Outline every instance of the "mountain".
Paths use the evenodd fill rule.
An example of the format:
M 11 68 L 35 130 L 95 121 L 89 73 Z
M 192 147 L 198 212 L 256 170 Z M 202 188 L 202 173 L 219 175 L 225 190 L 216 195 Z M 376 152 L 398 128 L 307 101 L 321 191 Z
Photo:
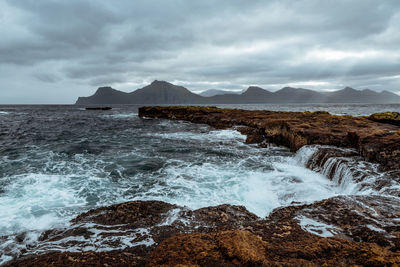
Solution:
M 89 97 L 79 97 L 77 101 L 76 100 L 76 104 L 126 104 L 130 103 L 128 98 L 130 94 L 116 90 L 110 87 L 100 87 L 95 93 L 95 94 Z
M 100 87 L 93 96 L 85 97 L 79 97 L 76 104 L 86 105 L 89 104 L 181 104 L 200 103 L 204 102 L 203 97 L 193 93 L 182 86 L 177 86 L 167 82 L 156 80 L 149 85 L 130 93 L 126 93 L 113 89 L 110 87 Z
M 206 97 L 211 97 L 217 95 L 234 94 L 241 94 L 241 92 L 237 91 L 231 91 L 215 89 L 211 89 L 204 91 L 198 94 L 201 96 Z
M 156 81 L 147 86 L 130 93 L 130 102 L 134 104 L 165 104 L 163 103 L 172 104 L 184 104 L 197 103 L 201 102 L 203 98 L 198 95 L 193 93 L 184 87 L 174 85 L 170 83 L 163 81 Z
M 314 91 L 307 89 L 300 88 L 284 87 L 274 93 L 273 101 L 271 102 L 278 103 L 319 103 L 324 102 L 325 97 L 322 93 Z
M 85 105 L 106 104 L 239 104 L 284 103 L 384 103 L 400 103 L 400 96 L 387 91 L 377 92 L 368 89 L 362 90 L 356 90 L 349 87 L 333 92 L 323 93 L 307 89 L 299 88 L 285 87 L 275 92 L 271 92 L 260 87 L 252 86 L 242 93 L 231 92 L 227 91 L 223 94 L 219 94 L 207 97 L 193 93 L 184 87 L 175 85 L 164 81 L 158 81 L 156 80 L 149 85 L 129 93 L 122 92 L 109 87 L 101 87 L 96 91 L 94 95 L 87 97 L 79 97 L 75 104 Z
M 328 93 L 327 94 L 327 101 L 325 102 L 332 103 L 399 103 L 399 96 L 393 93 L 386 91 L 380 92 L 380 93 L 367 89 L 361 91 L 348 87 L 344 88 L 344 89 Z
M 274 94 L 269 91 L 259 87 L 254 86 L 250 86 L 247 90 L 240 95 L 240 99 L 244 102 L 240 101 L 240 102 L 245 103 L 265 103 L 269 101 L 272 97 L 273 95 Z

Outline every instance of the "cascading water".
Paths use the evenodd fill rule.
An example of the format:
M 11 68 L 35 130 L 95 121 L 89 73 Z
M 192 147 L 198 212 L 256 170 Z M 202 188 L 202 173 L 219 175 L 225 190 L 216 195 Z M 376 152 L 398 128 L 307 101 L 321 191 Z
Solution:
M 295 155 L 285 148 L 272 146 L 265 148 L 244 144 L 245 136 L 234 130 L 216 130 L 207 126 L 174 121 L 139 119 L 135 110 L 127 106 L 104 112 L 90 112 L 74 107 L 24 107 L 13 108 L 1 113 L 0 130 L 0 264 L 24 253 L 49 250 L 74 251 L 96 250 L 101 251 L 114 249 L 106 246 L 108 242 L 127 247 L 146 243 L 151 244 L 151 239 L 132 242 L 132 238 L 142 235 L 147 229 L 137 229 L 128 233 L 121 230 L 92 224 L 75 226 L 70 236 L 62 240 L 46 240 L 46 230 L 57 228 L 62 232 L 70 226 L 70 220 L 83 212 L 100 207 L 132 200 L 159 200 L 193 209 L 222 204 L 242 205 L 260 217 L 266 217 L 273 209 L 298 203 L 309 203 L 340 195 L 372 193 L 398 194 L 400 188 L 396 179 L 387 179 L 387 173 L 379 172 L 377 166 L 361 160 L 355 151 L 316 146 L 304 146 Z M 78 234 L 82 227 L 92 234 L 90 238 L 71 235 L 75 230 Z M 109 239 L 101 241 L 100 230 L 107 233 Z M 113 231 L 119 231 L 121 235 L 116 235 Z
M 362 159 L 355 150 L 350 149 L 346 149 L 329 146 L 312 145 L 300 148 L 295 157 L 300 164 L 314 171 L 319 172 L 339 186 L 343 190 L 342 194 L 385 193 L 391 195 L 400 196 L 399 185 L 399 175 L 395 173 L 380 171 L 378 164 L 367 162 Z

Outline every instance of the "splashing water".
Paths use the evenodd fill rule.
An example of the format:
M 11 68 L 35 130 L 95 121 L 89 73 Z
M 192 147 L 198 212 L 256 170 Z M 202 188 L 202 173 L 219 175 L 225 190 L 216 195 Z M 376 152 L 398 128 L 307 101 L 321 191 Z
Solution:
M 317 157 L 318 147 L 304 147 L 295 155 L 285 148 L 275 147 L 262 148 L 244 144 L 245 137 L 235 130 L 214 130 L 207 126 L 175 121 L 138 119 L 136 112 L 128 107 L 104 112 L 89 112 L 75 108 L 70 110 L 57 107 L 45 107 L 2 113 L 0 143 L 0 235 L 3 241 L 0 247 L 2 263 L 10 259 L 10 254 L 18 255 L 18 251 L 35 242 L 43 230 L 56 227 L 67 226 L 73 217 L 90 209 L 131 200 L 161 200 L 193 209 L 225 203 L 244 206 L 250 211 L 262 217 L 266 216 L 275 208 L 297 202 L 307 203 L 342 194 L 351 194 L 374 189 L 362 186 L 362 181 L 355 179 L 350 167 L 343 162 L 339 164 L 335 158 L 329 159 L 319 168 L 307 169 L 310 159 Z M 15 244 L 16 236 L 26 232 L 23 244 Z M 352 165 L 354 169 L 364 167 Z

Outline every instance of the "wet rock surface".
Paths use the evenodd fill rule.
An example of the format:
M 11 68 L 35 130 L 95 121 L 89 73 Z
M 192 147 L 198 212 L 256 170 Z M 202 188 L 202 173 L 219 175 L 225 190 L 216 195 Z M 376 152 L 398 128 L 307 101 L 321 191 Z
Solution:
M 378 163 L 386 170 L 400 170 L 400 127 L 395 125 L 376 122 L 368 118 L 361 117 L 341 116 L 331 115 L 325 111 L 309 112 L 254 111 L 234 109 L 221 109 L 213 107 L 194 107 L 175 106 L 171 107 L 143 107 L 139 109 L 139 117 L 175 119 L 207 124 L 220 129 L 229 128 L 235 126 L 247 126 L 241 132 L 248 135 L 247 143 L 272 143 L 289 147 L 293 152 L 305 145 L 320 144 L 355 149 L 359 155 L 372 162 Z
M 86 212 L 73 219 L 68 227 L 61 229 L 51 229 L 42 233 L 38 241 L 25 249 L 22 255 L 14 255 L 15 259 L 4 266 L 325 266 L 400 266 L 400 186 L 397 149 L 399 145 L 390 146 L 398 141 L 399 131 L 397 126 L 374 122 L 365 118 L 342 117 L 329 115 L 325 112 L 302 113 L 226 110 L 201 107 L 149 107 L 140 109 L 140 116 L 179 119 L 208 124 L 218 128 L 237 127 L 237 130 L 247 135 L 246 143 L 255 143 L 263 146 L 272 143 L 289 146 L 292 150 L 302 150 L 298 161 L 309 169 L 322 173 L 329 179 L 358 193 L 351 191 L 345 196 L 337 196 L 312 203 L 293 203 L 289 206 L 277 208 L 265 218 L 258 217 L 244 207 L 226 204 L 194 210 L 160 201 L 133 201 L 100 208 Z M 29 237 L 29 233 L 22 233 L 14 243 L 21 242 Z M 379 164 L 363 161 L 364 157 Z M 308 144 L 318 144 L 310 148 Z
M 391 124 L 395 125 L 400 126 L 400 113 L 396 112 L 386 112 L 382 113 L 375 113 L 369 116 L 368 119 L 378 122 Z
M 353 264 L 376 266 L 400 264 L 400 224 L 398 220 L 400 216 L 400 202 L 382 196 L 339 196 L 310 204 L 289 206 L 276 209 L 266 218 L 262 219 L 251 213 L 241 206 L 223 205 L 192 210 L 158 201 L 133 201 L 90 211 L 79 216 L 73 220 L 70 229 L 57 229 L 43 235 L 41 243 L 31 249 L 27 254 L 6 264 L 8 266 L 170 266 L 180 264 L 206 266 L 267 266 L 283 264 L 289 266 L 314 266 L 324 264 L 344 265 Z M 93 246 L 93 235 L 103 239 L 114 236 L 115 247 L 110 250 L 103 250 L 98 246 Z M 70 231 L 79 224 L 80 231 Z M 97 226 L 97 234 L 93 229 L 93 223 Z M 127 242 L 131 242 L 130 246 L 123 247 Z M 130 237 L 128 233 L 137 233 Z M 76 251 L 67 251 L 73 247 Z M 55 237 L 59 243 L 54 243 Z

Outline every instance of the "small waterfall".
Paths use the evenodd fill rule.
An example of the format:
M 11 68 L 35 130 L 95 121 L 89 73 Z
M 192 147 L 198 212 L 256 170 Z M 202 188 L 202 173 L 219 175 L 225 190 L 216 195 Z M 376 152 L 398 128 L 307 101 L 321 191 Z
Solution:
M 394 190 L 392 189 L 399 186 L 399 177 L 387 172 L 379 172 L 379 165 L 367 162 L 362 159 L 355 150 L 350 149 L 346 149 L 329 146 L 311 145 L 313 146 L 305 146 L 298 150 L 295 157 L 296 161 L 300 164 L 312 170 L 322 174 L 342 188 L 347 193 L 354 193 L 362 191 L 366 192 L 377 191 L 393 195 L 399 195 L 398 190 Z

